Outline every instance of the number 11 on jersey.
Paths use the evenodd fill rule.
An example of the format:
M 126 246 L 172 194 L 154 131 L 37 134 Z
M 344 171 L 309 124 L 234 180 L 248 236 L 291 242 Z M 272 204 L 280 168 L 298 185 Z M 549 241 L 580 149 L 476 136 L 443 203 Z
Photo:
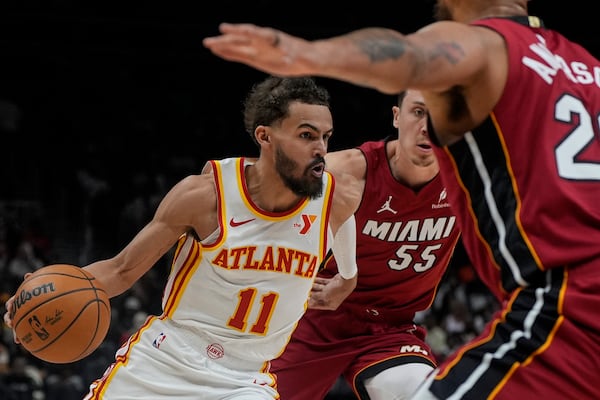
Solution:
M 238 292 L 239 301 L 236 309 L 233 315 L 229 320 L 227 325 L 239 331 L 245 332 L 247 327 L 249 314 L 255 304 L 255 300 L 257 292 L 256 288 L 249 288 Z M 278 293 L 270 292 L 261 297 L 260 304 L 260 309 L 258 317 L 254 323 L 250 328 L 249 333 L 260 335 L 265 335 L 268 329 L 268 325 L 279 297 Z

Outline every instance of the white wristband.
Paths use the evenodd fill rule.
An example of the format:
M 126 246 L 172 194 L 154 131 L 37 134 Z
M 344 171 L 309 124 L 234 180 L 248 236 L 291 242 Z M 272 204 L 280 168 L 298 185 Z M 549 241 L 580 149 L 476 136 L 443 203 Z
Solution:
M 345 279 L 351 279 L 357 274 L 356 251 L 356 224 L 354 214 L 339 227 L 339 228 L 334 237 L 334 242 L 332 248 L 336 261 L 339 274 Z

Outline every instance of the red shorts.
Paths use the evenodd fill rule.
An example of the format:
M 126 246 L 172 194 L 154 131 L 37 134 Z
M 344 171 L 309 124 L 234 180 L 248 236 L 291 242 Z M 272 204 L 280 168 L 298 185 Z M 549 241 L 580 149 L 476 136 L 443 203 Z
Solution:
M 439 398 L 482 399 L 510 400 L 521 398 L 535 398 L 547 400 L 580 399 L 600 399 L 600 386 L 598 381 L 600 364 L 600 265 L 589 265 L 566 269 L 558 269 L 544 273 L 546 280 L 544 286 L 519 289 L 486 327 L 484 332 L 442 363 L 428 390 Z
M 335 311 L 308 310 L 299 323 L 284 353 L 277 359 L 273 361 L 271 370 L 277 377 L 278 390 L 282 400 L 292 400 L 323 399 L 339 376 L 343 375 L 359 398 L 365 398 L 366 391 L 363 385 L 364 380 L 372 377 L 383 370 L 402 364 L 420 362 L 435 367 L 436 362 L 430 348 L 425 342 L 425 330 L 409 321 L 405 324 L 391 325 L 386 323 L 362 320 L 342 306 Z

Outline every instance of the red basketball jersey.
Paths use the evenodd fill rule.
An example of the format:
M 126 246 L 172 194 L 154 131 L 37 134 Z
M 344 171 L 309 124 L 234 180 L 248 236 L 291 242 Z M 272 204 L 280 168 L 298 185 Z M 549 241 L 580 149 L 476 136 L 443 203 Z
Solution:
M 488 119 L 457 143 L 436 150 L 453 209 L 457 214 L 467 252 L 482 279 L 501 299 L 515 288 L 533 283 L 544 275 L 538 272 L 561 266 L 573 266 L 600 259 L 600 131 L 598 127 L 600 115 L 600 63 L 585 50 L 552 30 L 533 28 L 509 19 L 496 18 L 480 20 L 476 24 L 494 29 L 506 38 L 509 57 L 509 71 L 504 93 Z
M 433 301 L 439 280 L 446 270 L 459 237 L 459 231 L 448 201 L 446 190 L 439 175 L 417 192 L 397 181 L 393 176 L 387 159 L 384 141 L 363 143 L 359 148 L 366 156 L 367 172 L 363 200 L 355 215 L 357 226 L 358 283 L 356 288 L 344 302 L 344 307 L 353 309 L 355 313 L 368 319 L 399 323 L 411 322 L 415 312 L 428 308 Z M 323 274 L 335 269 L 335 260 L 331 260 Z

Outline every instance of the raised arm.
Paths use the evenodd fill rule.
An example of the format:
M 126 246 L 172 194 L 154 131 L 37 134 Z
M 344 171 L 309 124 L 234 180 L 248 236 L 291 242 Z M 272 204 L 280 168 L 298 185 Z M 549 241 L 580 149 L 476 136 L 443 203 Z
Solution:
M 227 60 L 239 62 L 272 74 L 297 76 L 310 75 L 339 79 L 358 85 L 375 88 L 385 93 L 395 94 L 407 88 L 444 91 L 456 85 L 467 85 L 469 81 L 481 75 L 486 68 L 489 58 L 487 53 L 493 50 L 486 41 L 499 36 L 491 31 L 481 35 L 484 29 L 456 22 L 444 21 L 432 24 L 414 33 L 405 35 L 393 30 L 382 28 L 367 28 L 354 31 L 347 34 L 320 40 L 308 41 L 275 29 L 248 24 L 234 24 L 224 23 L 219 26 L 221 36 L 205 38 L 203 44 L 215 54 Z

